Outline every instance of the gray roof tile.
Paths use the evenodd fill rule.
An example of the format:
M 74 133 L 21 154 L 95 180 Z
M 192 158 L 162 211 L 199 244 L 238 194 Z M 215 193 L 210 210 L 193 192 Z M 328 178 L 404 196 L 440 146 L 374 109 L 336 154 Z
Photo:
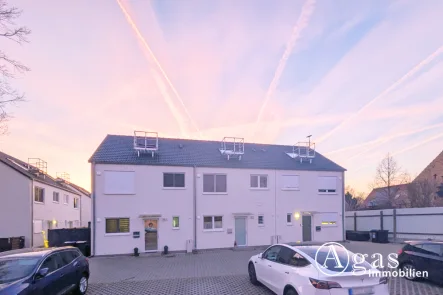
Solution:
M 189 166 L 206 167 L 229 168 L 264 169 L 321 171 L 346 171 L 345 169 L 317 152 L 315 158 L 312 163 L 306 162 L 301 163 L 298 160 L 290 158 L 285 152 L 292 152 L 292 146 L 249 143 L 245 143 L 245 152 L 241 160 L 235 159 L 227 160 L 220 152 L 221 143 L 218 141 L 195 140 L 183 139 L 159 138 L 159 152 L 153 157 L 149 154 L 141 154 L 139 157 L 133 147 L 133 136 L 109 135 L 102 142 L 89 160 L 91 162 L 105 164 L 155 165 L 160 166 Z M 181 149 L 179 145 L 183 146 Z

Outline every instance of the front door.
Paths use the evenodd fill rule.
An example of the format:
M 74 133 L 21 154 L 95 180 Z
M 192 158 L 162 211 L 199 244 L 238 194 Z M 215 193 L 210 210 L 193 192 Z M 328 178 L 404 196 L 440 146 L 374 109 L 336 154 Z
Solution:
M 244 217 L 239 217 L 235 218 L 235 240 L 237 244 L 237 246 L 246 246 L 247 243 L 246 238 L 246 218 Z
M 302 229 L 303 241 L 312 241 L 312 235 L 311 220 L 311 216 L 309 215 L 305 215 L 303 216 L 302 217 Z
M 145 237 L 145 251 L 158 251 L 158 220 L 156 219 L 146 219 L 145 221 L 144 219 Z

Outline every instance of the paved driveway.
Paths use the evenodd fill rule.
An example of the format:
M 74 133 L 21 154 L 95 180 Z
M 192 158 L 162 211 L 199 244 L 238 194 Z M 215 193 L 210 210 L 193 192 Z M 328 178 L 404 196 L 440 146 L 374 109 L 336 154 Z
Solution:
M 249 281 L 247 273 L 247 262 L 250 257 L 260 252 L 260 250 L 237 251 L 224 250 L 191 255 L 177 255 L 173 257 L 124 257 L 94 258 L 90 259 L 91 276 L 90 281 L 89 295 L 117 295 L 121 294 L 130 295 L 151 294 L 160 295 L 167 294 L 206 295 L 217 294 L 221 295 L 226 294 L 273 294 L 265 288 L 253 286 Z M 411 282 L 404 279 L 396 278 L 390 281 L 391 295 L 443 295 L 443 288 L 427 283 L 421 283 Z M 384 245 L 354 242 L 345 245 L 349 250 L 364 254 L 380 253 L 384 256 L 392 252 L 396 252 L 401 246 L 392 244 Z

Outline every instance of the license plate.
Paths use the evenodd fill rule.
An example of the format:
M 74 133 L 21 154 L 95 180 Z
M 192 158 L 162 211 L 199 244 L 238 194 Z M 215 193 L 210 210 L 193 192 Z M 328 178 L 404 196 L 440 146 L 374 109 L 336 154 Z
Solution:
M 348 295 L 367 295 L 374 294 L 373 288 L 369 287 L 367 288 L 359 288 L 349 289 Z

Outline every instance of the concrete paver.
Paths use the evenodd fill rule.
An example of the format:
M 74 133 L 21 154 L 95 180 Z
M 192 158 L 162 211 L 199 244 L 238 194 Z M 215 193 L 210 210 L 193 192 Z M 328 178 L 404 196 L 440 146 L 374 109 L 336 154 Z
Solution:
M 247 262 L 251 256 L 261 252 L 261 250 L 247 250 L 241 251 L 221 250 L 217 251 L 197 254 L 179 254 L 174 257 L 129 257 L 125 256 L 117 257 L 99 257 L 90 259 L 91 278 L 88 294 L 93 295 L 116 295 L 123 294 L 127 295 L 150 294 L 160 295 L 165 294 L 188 294 L 192 295 L 231 294 L 273 294 L 264 287 L 253 286 L 249 281 L 247 273 Z M 390 278 L 390 295 L 443 295 L 443 288 L 426 282 L 411 282 L 401 278 Z M 384 258 L 390 253 L 396 253 L 402 246 L 398 244 L 388 244 L 384 245 L 360 242 L 353 242 L 344 244 L 350 251 L 364 254 L 381 253 Z

